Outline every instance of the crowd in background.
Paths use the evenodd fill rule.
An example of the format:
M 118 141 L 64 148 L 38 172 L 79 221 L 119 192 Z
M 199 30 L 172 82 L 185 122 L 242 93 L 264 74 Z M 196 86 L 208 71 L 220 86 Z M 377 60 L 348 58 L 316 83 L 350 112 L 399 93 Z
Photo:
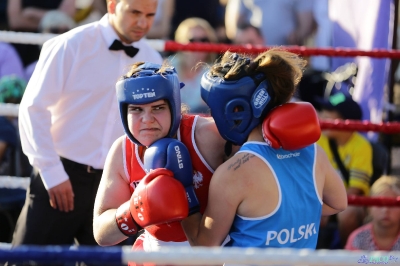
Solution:
M 304 0 L 300 1 L 254 1 L 220 0 L 194 1 L 180 0 L 159 0 L 158 8 L 153 25 L 146 37 L 150 39 L 170 39 L 181 43 L 196 42 L 247 44 L 264 46 L 285 45 L 314 45 L 314 40 L 318 41 L 318 45 L 324 45 L 329 46 L 329 40 L 325 38 L 325 44 L 320 42 L 321 29 L 316 22 L 322 23 L 320 18 L 326 10 L 327 1 Z M 100 19 L 106 12 L 106 0 L 64 0 L 52 1 L 0 0 L 0 10 L 3 14 L 0 29 L 25 32 L 62 33 L 81 25 Z M 179 71 L 180 75 L 186 86 L 182 93 L 183 100 L 191 109 L 193 113 L 205 112 L 205 106 L 199 97 L 188 97 L 192 96 L 199 96 L 198 90 L 194 89 L 204 71 L 205 67 L 195 67 L 199 61 L 210 65 L 219 55 L 196 52 L 179 52 L 174 54 L 166 52 L 162 55 L 171 62 Z M 37 45 L 32 45 L 13 43 L 11 44 L 2 44 L 4 51 L 0 66 L 7 64 L 7 71 L 3 66 L 0 76 L 14 74 L 28 81 L 32 73 L 39 55 L 41 47 Z M 325 57 L 318 57 L 310 68 L 320 71 L 329 71 L 329 63 Z M 13 65 L 13 70 L 8 66 Z
M 331 46 L 330 37 L 325 35 L 330 31 L 327 25 L 328 0 L 260 0 L 256 1 L 232 0 L 160 0 L 153 26 L 147 35 L 147 39 L 168 39 L 181 43 L 204 42 L 262 46 L 301 45 L 323 47 Z M 106 0 L 60 0 L 56 1 L 30 0 L 0 0 L 0 30 L 50 33 L 61 34 L 79 26 L 99 20 L 107 11 Z M 302 100 L 311 102 L 318 111 L 323 111 L 323 118 L 362 119 L 362 110 L 352 98 L 357 69 L 351 64 L 333 70 L 328 57 L 312 57 L 296 95 L 293 100 Z M 388 154 L 380 145 L 355 132 L 338 132 L 333 130 L 324 133 L 327 138 L 335 139 L 337 152 L 333 151 L 328 141 L 320 140 L 319 144 L 325 148 L 332 163 L 341 174 L 348 189 L 348 195 L 369 195 L 373 181 L 387 172 L 381 166 L 387 164 Z M 369 216 L 366 208 L 354 208 L 348 212 L 320 223 L 326 230 L 321 230 L 321 240 L 318 248 L 345 248 L 353 249 L 364 247 L 356 241 L 367 241 L 353 235 L 348 239 L 353 242 L 346 244 L 346 240 L 353 231 L 362 226 L 375 229 L 368 240 L 376 245 L 364 245 L 371 249 L 400 250 L 400 214 L 397 208 L 381 208 L 388 214 L 379 216 L 379 210 L 372 210 L 373 219 L 378 221 L 363 225 Z M 18 103 L 21 99 L 24 89 L 32 74 L 40 53 L 41 46 L 0 42 L 0 98 L 2 103 Z M 201 99 L 199 85 L 201 77 L 207 66 L 217 60 L 219 55 L 214 53 L 181 51 L 176 53 L 163 52 L 162 56 L 175 67 L 181 80 L 186 86 L 181 90 L 182 100 L 192 113 L 208 113 L 208 108 Z M 16 118 L 2 118 L 0 129 L 0 141 L 9 145 L 0 145 L 0 175 L 26 176 L 31 169 L 25 158 L 19 153 L 20 167 L 11 166 L 11 161 L 15 160 L 16 156 L 12 151 L 18 150 L 18 140 L 9 136 L 18 136 Z M 388 180 L 396 185 L 387 186 L 392 196 L 400 196 L 398 183 Z M 10 242 L 10 235 L 0 235 L 0 242 Z M 389 228 L 391 233 L 395 238 L 385 238 L 385 228 Z M 23 164 L 27 171 L 16 172 Z M 15 220 L 19 213 L 13 213 L 11 219 Z M 348 172 L 342 172 L 341 163 Z M 382 194 L 381 190 L 372 194 Z

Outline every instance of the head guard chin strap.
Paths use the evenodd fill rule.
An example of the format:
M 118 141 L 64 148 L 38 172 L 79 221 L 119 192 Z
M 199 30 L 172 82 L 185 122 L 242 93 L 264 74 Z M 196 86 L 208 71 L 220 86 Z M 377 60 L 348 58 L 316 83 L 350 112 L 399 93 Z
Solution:
M 157 72 L 161 67 L 161 65 L 152 63 L 145 63 L 137 67 L 141 70 L 135 73 L 131 76 L 117 82 L 116 85 L 116 90 L 122 123 L 126 134 L 132 142 L 138 145 L 142 145 L 131 133 L 128 126 L 127 115 L 127 108 L 129 104 L 138 104 L 138 105 L 151 103 L 163 99 L 167 101 L 170 107 L 171 113 L 171 126 L 169 131 L 167 137 L 174 137 L 179 127 L 181 116 L 181 106 L 180 89 L 185 85 L 181 82 L 180 84 L 175 68 L 171 67 L 166 68 L 162 73 Z
M 214 119 L 220 134 L 226 140 L 236 145 L 241 145 L 246 141 L 249 134 L 256 126 L 262 122 L 261 119 L 273 108 L 273 91 L 270 84 L 266 79 L 264 74 L 260 73 L 253 75 L 242 75 L 238 80 L 226 79 L 217 76 L 213 76 L 209 71 L 203 74 L 201 81 L 201 96 L 211 110 L 211 114 Z

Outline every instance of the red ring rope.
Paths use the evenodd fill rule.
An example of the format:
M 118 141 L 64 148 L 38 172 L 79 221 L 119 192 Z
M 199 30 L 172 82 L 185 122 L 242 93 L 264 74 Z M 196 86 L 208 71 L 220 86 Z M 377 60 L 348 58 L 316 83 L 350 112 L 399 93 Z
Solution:
M 321 129 L 335 129 L 340 130 L 363 131 L 370 131 L 381 132 L 389 134 L 400 133 L 400 122 L 390 122 L 375 124 L 369 121 L 347 120 L 333 119 L 335 120 L 320 120 Z
M 281 46 L 286 50 L 304 56 L 314 56 L 318 55 L 334 57 L 335 56 L 345 57 L 366 56 L 376 58 L 385 58 L 400 59 L 400 51 L 398 50 L 375 49 L 368 51 L 342 47 L 330 48 L 315 48 L 303 46 Z M 263 52 L 273 47 L 269 46 L 236 45 L 227 44 L 205 43 L 190 43 L 184 44 L 166 40 L 164 47 L 164 51 L 176 52 L 181 51 L 196 51 L 209 52 L 222 53 L 228 50 L 234 52 L 256 54 Z
M 348 204 L 350 205 L 365 206 L 384 206 L 393 207 L 395 206 L 400 207 L 400 196 L 396 197 L 375 197 L 357 196 L 351 195 L 349 196 L 348 197 Z

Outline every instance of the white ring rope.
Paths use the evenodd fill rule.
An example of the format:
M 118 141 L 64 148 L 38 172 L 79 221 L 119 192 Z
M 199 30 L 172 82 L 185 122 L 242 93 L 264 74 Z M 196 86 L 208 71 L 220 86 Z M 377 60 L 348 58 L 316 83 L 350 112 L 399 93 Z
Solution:
M 41 45 L 46 41 L 58 35 L 57 34 L 41 33 L 16 32 L 10 31 L 0 31 L 0 41 L 5 42 L 11 43 L 32 44 L 37 45 Z M 165 51 L 165 40 L 147 39 L 146 40 L 151 47 L 157 51 L 161 52 Z
M 19 105 L 19 104 L 4 103 L 0 103 L 0 116 L 5 116 L 18 117 Z
M 39 33 L 19 32 L 7 31 L 0 31 L 0 41 L 4 42 L 13 43 L 30 44 L 37 45 L 41 45 L 46 41 L 58 35 L 57 34 L 53 34 L 47 33 L 45 34 Z
M 329 265 L 336 266 L 343 265 L 378 264 L 385 264 L 380 261 L 387 260 L 387 264 L 394 263 L 400 263 L 400 251 L 391 252 L 377 251 L 358 251 L 336 250 L 321 250 L 301 249 L 279 248 L 268 248 L 264 249 L 258 248 L 250 248 L 216 247 L 212 248 L 204 247 L 182 248 L 162 248 L 158 251 L 150 252 L 132 252 L 131 247 L 123 246 L 122 259 L 123 263 L 130 261 L 141 263 L 150 261 L 155 263 L 181 265 L 221 265 L 225 263 L 231 265 L 245 264 L 258 265 L 301 265 L 316 266 Z M 369 261 L 374 261 L 379 263 L 372 263 Z
M 0 176 L 0 188 L 13 189 L 24 189 L 26 190 L 29 186 L 30 182 L 30 178 L 28 177 L 24 177 L 6 176 Z
M 125 246 L 119 247 L 115 246 L 102 248 L 91 246 L 73 246 L 69 247 L 57 246 L 19 246 L 14 248 L 6 245 L 0 246 L 0 263 L 4 261 L 12 261 L 16 262 L 29 261 L 39 261 L 49 263 L 60 261 L 70 262 L 77 260 L 95 264 L 107 265 L 126 264 L 129 262 L 144 263 L 149 262 L 161 265 L 265 265 L 277 265 L 320 266 L 324 265 L 329 266 L 348 266 L 364 264 L 399 264 L 400 251 L 374 251 L 322 250 L 303 249 L 283 248 L 265 248 L 213 247 L 184 247 L 180 248 L 176 247 L 162 247 L 158 250 L 149 252 L 141 251 L 133 251 L 131 246 Z

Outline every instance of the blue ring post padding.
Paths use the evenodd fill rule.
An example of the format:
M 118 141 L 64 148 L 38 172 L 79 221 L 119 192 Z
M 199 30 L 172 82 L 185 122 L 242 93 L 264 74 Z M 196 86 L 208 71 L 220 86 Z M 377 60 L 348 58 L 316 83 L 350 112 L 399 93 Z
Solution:
M 11 263 L 21 263 L 31 261 L 42 263 L 51 263 L 82 262 L 103 265 L 123 265 L 122 258 L 122 247 L 105 247 L 81 246 L 77 247 L 63 246 L 18 246 L 18 247 L 7 249 L 0 249 L 0 263 L 10 262 Z

